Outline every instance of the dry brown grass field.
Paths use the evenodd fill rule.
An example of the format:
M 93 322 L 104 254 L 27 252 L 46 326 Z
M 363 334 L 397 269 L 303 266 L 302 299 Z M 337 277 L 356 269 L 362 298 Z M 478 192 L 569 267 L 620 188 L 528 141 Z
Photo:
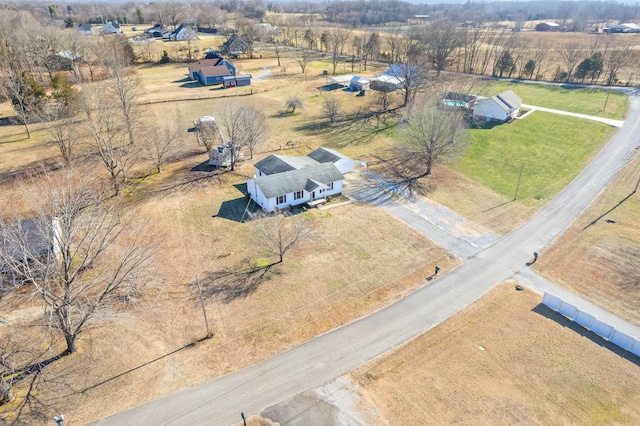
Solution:
M 541 295 L 527 290 L 516 292 L 513 283 L 508 281 L 462 312 L 392 353 L 386 355 L 351 373 L 352 381 L 359 384 L 365 412 L 375 413 L 374 424 L 398 425 L 417 424 L 537 425 L 560 424 L 638 424 L 640 420 L 640 395 L 637 384 L 640 379 L 639 361 L 608 343 L 540 304 Z
M 623 169 L 613 185 L 606 189 L 571 227 L 544 253 L 536 264 L 536 269 L 553 280 L 591 301 L 617 314 L 636 325 L 640 325 L 640 225 L 640 153 L 637 152 L 633 160 Z

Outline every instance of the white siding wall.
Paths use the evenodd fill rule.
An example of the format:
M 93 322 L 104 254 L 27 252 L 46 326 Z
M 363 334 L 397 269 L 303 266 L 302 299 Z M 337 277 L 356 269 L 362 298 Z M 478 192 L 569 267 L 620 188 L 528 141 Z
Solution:
M 479 102 L 474 108 L 474 115 L 487 118 L 492 119 L 503 121 L 509 117 L 508 113 L 501 108 L 492 100 L 488 100 Z
M 335 164 L 336 168 L 343 174 L 349 173 L 353 171 L 355 166 L 355 163 L 353 159 L 339 159 Z
M 277 197 L 267 199 L 259 188 L 255 183 L 255 179 L 247 180 L 247 191 L 252 199 L 265 210 L 272 213 L 276 208 L 281 209 L 292 206 L 300 205 L 312 200 L 311 199 L 311 193 L 303 190 L 303 197 L 294 201 L 294 193 L 290 193 L 286 194 L 286 202 L 279 204 L 277 202 Z M 317 190 L 315 191 L 316 199 L 339 194 L 342 192 L 342 180 L 333 183 L 333 190 L 329 189 L 321 193 Z

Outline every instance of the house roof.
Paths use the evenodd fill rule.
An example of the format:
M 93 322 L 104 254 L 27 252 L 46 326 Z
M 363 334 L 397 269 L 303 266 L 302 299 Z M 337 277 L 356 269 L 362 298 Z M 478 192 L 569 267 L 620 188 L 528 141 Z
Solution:
M 195 63 L 190 64 L 188 67 L 190 73 L 194 72 L 195 71 L 197 72 L 200 68 L 204 67 L 208 67 L 215 66 L 220 62 L 221 58 L 217 59 L 204 59 L 199 61 Z
M 234 33 L 223 45 L 223 49 L 231 53 L 247 53 L 250 47 L 250 43 L 244 36 L 240 36 Z
M 399 85 L 403 83 L 403 80 L 398 77 L 393 76 L 389 75 L 380 75 L 382 76 L 375 77 L 370 80 L 372 80 L 381 82 L 387 84 L 395 85 Z
M 559 27 L 560 25 L 554 22 L 542 22 L 538 25 L 546 25 L 552 27 Z
M 317 165 L 318 163 L 315 159 L 308 157 L 292 156 L 271 155 L 254 164 L 254 166 L 263 173 L 267 175 L 272 175 L 286 172 L 303 168 L 305 167 Z
M 231 74 L 231 73 L 227 67 L 223 66 L 209 66 L 207 67 L 200 67 L 199 73 L 200 72 L 203 76 L 203 77 L 226 76 Z
M 488 104 L 493 103 L 497 105 L 498 107 L 507 112 L 508 112 L 512 109 L 496 95 L 489 98 L 478 98 L 477 103 L 476 101 L 476 106 L 484 104 Z
M 350 158 L 334 150 L 324 147 L 320 147 L 308 154 L 308 158 L 309 157 L 316 161 L 320 163 L 334 163 L 342 159 L 348 159 Z
M 25 255 L 30 255 L 41 256 L 47 253 L 51 248 L 51 244 L 41 228 L 39 223 L 34 220 L 25 220 L 18 223 L 19 229 L 8 229 L 10 228 L 0 229 L 0 250 L 4 251 L 10 258 L 14 262 L 23 262 Z M 0 272 L 7 268 L 0 263 Z
M 338 84 L 349 82 L 354 76 L 352 75 L 345 75 L 341 76 L 330 77 L 328 80 L 328 81 L 333 83 Z
M 508 90 L 501 93 L 496 96 L 504 103 L 508 106 L 513 109 L 519 109 L 522 104 L 522 99 L 516 94 L 512 90 Z
M 302 190 L 313 190 L 323 185 L 342 180 L 343 176 L 333 163 L 323 163 L 271 175 L 259 177 L 255 179 L 256 186 L 259 187 L 266 198 L 271 198 Z
M 87 31 L 92 30 L 92 24 L 90 23 L 82 23 L 78 25 L 78 28 L 84 31 Z

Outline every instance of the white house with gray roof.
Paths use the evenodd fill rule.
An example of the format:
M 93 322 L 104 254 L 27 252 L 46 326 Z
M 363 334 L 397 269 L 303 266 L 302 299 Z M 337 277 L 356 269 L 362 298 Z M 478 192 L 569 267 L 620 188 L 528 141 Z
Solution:
M 516 117 L 522 104 L 521 98 L 511 90 L 509 90 L 488 98 L 478 98 L 473 108 L 473 115 L 478 118 L 488 121 L 492 121 L 505 122 Z
M 251 198 L 266 211 L 271 212 L 275 210 L 308 203 L 313 204 L 321 200 L 325 200 L 327 196 L 340 194 L 342 190 L 343 173 L 347 173 L 353 170 L 354 166 L 353 160 L 336 151 L 326 148 L 319 148 L 306 156 L 293 156 L 271 155 L 255 164 L 256 171 L 255 178 L 247 181 L 247 190 Z

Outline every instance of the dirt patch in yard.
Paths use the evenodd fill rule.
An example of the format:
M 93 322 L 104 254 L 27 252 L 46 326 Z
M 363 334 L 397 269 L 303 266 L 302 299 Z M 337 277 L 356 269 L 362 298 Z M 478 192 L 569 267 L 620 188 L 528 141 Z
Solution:
M 637 384 L 640 379 L 640 360 L 590 333 L 540 304 L 541 296 L 528 290 L 514 291 L 514 282 L 507 282 L 459 314 L 401 348 L 359 369 L 352 374 L 352 380 L 359 385 L 364 400 L 369 400 L 384 418 L 378 424 L 400 425 L 413 424 L 480 424 L 503 425 L 522 424 L 535 425 L 558 424 L 637 424 L 640 420 L 640 395 L 637 391 Z

